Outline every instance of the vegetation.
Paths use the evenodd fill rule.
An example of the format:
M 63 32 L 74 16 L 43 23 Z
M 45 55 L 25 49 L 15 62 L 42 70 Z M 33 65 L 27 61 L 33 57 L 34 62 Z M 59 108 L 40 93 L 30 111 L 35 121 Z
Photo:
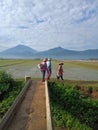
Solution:
M 11 75 L 4 71 L 0 71 L 0 120 L 8 110 L 19 93 L 23 87 L 24 85 L 23 81 L 20 82 L 19 80 L 19 82 L 14 80 Z
M 64 83 L 53 82 L 49 82 L 49 87 L 51 103 L 51 107 L 54 124 L 57 126 L 63 127 L 68 129 L 69 130 L 97 130 L 98 128 L 98 100 L 94 100 L 89 97 L 84 95 L 80 90 L 78 86 L 73 84 L 74 85 L 70 84 L 72 85 L 62 82 Z M 92 89 L 91 87 L 87 90 L 91 93 L 92 93 Z

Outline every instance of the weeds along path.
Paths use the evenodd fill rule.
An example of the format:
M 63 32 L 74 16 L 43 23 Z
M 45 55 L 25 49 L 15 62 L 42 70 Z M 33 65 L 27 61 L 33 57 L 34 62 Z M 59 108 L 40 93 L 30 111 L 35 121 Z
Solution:
M 43 82 L 39 81 L 32 81 L 32 84 L 30 88 L 29 86 L 28 92 L 26 94 L 24 99 L 19 107 L 17 112 L 12 121 L 7 129 L 8 130 L 46 130 L 46 112 L 45 95 L 45 84 Z

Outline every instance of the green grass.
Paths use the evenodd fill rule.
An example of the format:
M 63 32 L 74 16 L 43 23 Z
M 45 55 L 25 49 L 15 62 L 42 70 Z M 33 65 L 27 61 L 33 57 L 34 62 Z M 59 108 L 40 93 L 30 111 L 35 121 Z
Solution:
M 0 67 L 7 67 L 19 65 L 20 66 L 25 66 L 23 67 L 29 66 L 36 65 L 42 61 L 38 59 L 33 60 L 29 60 L 29 59 L 26 60 L 22 59 L 24 60 L 16 59 L 17 60 L 11 59 L 6 60 L 8 59 L 1 59 L 0 62 Z M 64 62 L 64 67 L 63 65 L 64 68 L 75 67 L 80 67 L 91 68 L 97 70 L 98 70 L 98 61 L 95 62 L 91 61 L 61 61 Z M 53 67 L 58 66 L 59 62 L 62 62 L 59 60 L 60 61 L 56 60 L 53 60 L 52 63 Z
M 86 68 L 90 68 L 96 70 L 98 70 L 98 61 L 93 61 L 95 62 L 91 61 L 71 61 L 66 63 L 67 65 L 70 64 L 68 65 L 72 64 L 73 64 L 73 65 L 78 67 L 78 66 Z

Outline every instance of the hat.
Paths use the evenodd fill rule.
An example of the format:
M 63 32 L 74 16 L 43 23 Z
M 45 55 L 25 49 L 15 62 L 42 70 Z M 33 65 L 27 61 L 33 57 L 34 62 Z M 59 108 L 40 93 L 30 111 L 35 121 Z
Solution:
M 59 65 L 63 65 L 65 64 L 61 62 L 60 64 L 59 62 Z

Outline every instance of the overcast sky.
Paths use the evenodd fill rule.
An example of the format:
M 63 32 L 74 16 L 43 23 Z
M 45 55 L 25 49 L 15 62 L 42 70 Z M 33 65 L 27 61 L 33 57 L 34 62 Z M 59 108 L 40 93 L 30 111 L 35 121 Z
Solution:
M 26 45 L 36 50 L 41 51 L 60 46 L 66 49 L 77 50 L 95 49 L 97 48 L 98 50 L 98 0 L 0 0 L 0 51 L 16 46 L 20 44 Z

